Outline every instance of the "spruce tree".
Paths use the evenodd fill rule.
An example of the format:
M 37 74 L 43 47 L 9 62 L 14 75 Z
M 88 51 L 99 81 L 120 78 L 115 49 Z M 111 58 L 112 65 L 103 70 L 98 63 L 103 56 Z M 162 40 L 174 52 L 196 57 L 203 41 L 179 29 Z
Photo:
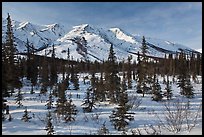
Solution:
M 2 122 L 6 120 L 5 114 L 2 112 Z
M 64 106 L 66 105 L 64 105 L 67 100 L 66 97 L 65 93 L 66 87 L 65 83 L 63 82 L 61 83 L 59 83 L 58 86 L 58 98 L 56 106 L 56 111 L 58 114 L 59 115 L 64 115 L 65 113 L 65 107 Z
M 77 74 L 74 74 L 74 83 L 73 81 L 74 86 L 74 90 L 78 90 L 79 88 L 79 80 Z
M 66 112 L 65 110 L 64 118 L 65 122 L 68 122 L 75 121 L 75 116 L 77 113 L 76 105 L 74 104 L 73 103 L 71 97 L 69 97 L 68 101 L 65 102 L 65 106 Z
M 105 135 L 109 134 L 109 131 L 105 125 L 105 121 L 102 126 L 103 127 L 99 127 L 101 128 L 97 131 L 98 135 Z
M 57 84 L 57 78 L 58 80 L 57 73 L 57 66 L 55 60 L 55 52 L 54 43 L 53 45 L 52 54 L 51 61 L 51 65 L 50 70 L 51 68 L 50 73 L 50 86 L 53 86 L 56 82 Z
M 49 74 L 48 65 L 46 53 L 46 49 L 45 51 L 45 56 L 44 56 L 41 70 L 41 81 L 42 85 L 40 93 L 43 94 L 45 94 L 47 92 L 47 88 L 49 84 Z
M 168 76 L 167 75 L 167 80 L 165 90 L 167 91 L 163 94 L 166 96 L 167 100 L 171 100 L 171 99 L 173 95 L 171 87 Z
M 26 45 L 27 49 L 27 63 L 26 61 L 27 67 L 26 66 L 27 70 L 27 79 L 30 80 L 31 78 L 32 72 L 33 74 L 32 69 L 33 65 L 31 61 L 31 52 L 29 40 L 27 39 Z
M 108 92 L 107 96 L 110 100 L 110 103 L 117 103 L 117 100 L 116 96 L 119 92 L 120 88 L 120 79 L 118 75 L 118 70 L 116 62 L 116 58 L 115 54 L 113 50 L 113 45 L 111 45 L 110 48 L 109 53 L 108 60 L 106 64 L 107 66 L 105 72 L 105 82 L 106 80 L 105 84 L 107 92 Z
M 70 80 L 73 84 L 74 86 L 74 90 L 78 90 L 79 88 L 79 79 L 78 79 L 76 67 L 74 67 L 73 63 L 71 66 L 71 71 L 70 69 L 71 73 L 71 77 Z
M 5 68 L 4 69 L 5 75 L 2 75 L 4 80 L 5 80 L 6 84 L 3 83 L 4 87 L 5 86 L 7 87 L 3 89 L 5 90 L 6 88 L 6 91 L 10 90 L 12 95 L 13 92 L 14 94 L 14 88 L 16 88 L 18 89 L 22 87 L 22 83 L 19 78 L 18 68 L 17 59 L 16 54 L 17 56 L 18 51 L 15 44 L 14 43 L 14 36 L 12 26 L 12 22 L 9 14 L 8 13 L 7 22 L 7 26 L 6 39 L 6 43 L 2 45 L 3 46 L 3 56 L 4 60 L 3 64 Z
M 141 49 L 142 56 L 141 58 L 138 51 L 138 73 L 137 71 L 138 79 L 137 90 L 139 91 L 143 91 L 142 92 L 144 98 L 144 95 L 147 91 L 148 88 L 147 85 L 148 78 L 147 77 L 148 72 L 147 63 L 147 59 L 148 59 L 146 55 L 148 53 L 148 49 L 146 41 L 144 35 L 142 41 L 142 46 L 140 47 Z
M 188 98 L 193 98 L 194 96 L 194 94 L 193 89 L 194 91 L 192 84 L 191 86 L 190 75 L 187 75 L 187 76 L 184 88 L 181 93 L 181 94 L 186 96 Z
M 137 58 L 138 62 L 137 67 L 137 73 L 136 71 L 137 77 L 137 93 L 143 93 L 142 88 L 143 74 L 142 69 L 140 55 L 138 51 L 138 57 Z
M 6 114 L 9 114 L 9 105 L 6 105 Z
M 185 56 L 186 55 L 182 52 L 179 57 L 179 63 L 180 69 L 178 70 L 179 76 L 178 74 L 178 79 L 177 84 L 181 91 L 180 90 L 181 95 L 183 95 L 187 97 L 188 98 L 193 98 L 194 94 L 193 92 L 193 88 L 191 84 L 190 79 L 189 70 L 187 68 L 187 64 Z
M 196 64 L 197 66 L 196 61 L 196 59 L 194 54 L 193 51 L 190 59 L 190 69 L 193 81 L 195 82 L 193 83 L 197 83 L 198 81 L 196 71 L 196 66 L 197 68 Z
M 132 89 L 132 73 L 131 62 L 132 56 L 128 56 L 128 60 L 127 69 L 127 75 L 128 85 L 128 89 Z
M 20 107 L 23 106 L 21 100 L 22 102 L 23 97 L 21 93 L 21 90 L 19 88 L 18 93 L 16 96 L 16 102 L 18 105 L 17 109 L 18 108 Z
M 136 62 L 134 59 L 133 64 L 133 80 L 136 80 L 136 65 L 137 67 Z
M 127 87 L 126 82 L 125 84 L 125 80 L 123 80 L 119 98 L 120 98 L 119 101 L 120 99 L 119 103 L 118 107 L 117 107 L 113 110 L 111 115 L 109 116 L 110 120 L 114 126 L 114 128 L 118 130 L 119 131 L 125 131 L 126 126 L 128 125 L 128 121 L 134 120 L 134 118 L 131 114 L 133 113 L 129 113 L 128 110 L 129 108 L 127 102 L 128 104 L 128 95 L 126 91 Z
M 49 97 L 47 101 L 47 105 L 46 103 L 47 109 L 51 109 L 53 106 L 53 102 L 54 102 L 52 97 L 52 93 L 50 91 Z
M 31 94 L 35 93 L 33 91 L 33 87 L 36 86 L 38 78 L 38 68 L 37 59 L 34 53 L 34 49 L 35 51 L 33 44 L 31 46 L 31 57 L 30 61 L 32 65 L 31 70 L 32 74 L 31 72 L 31 78 L 30 79 L 32 84 L 31 87 Z
M 14 119 L 10 116 L 12 115 L 10 113 L 9 116 L 8 121 L 12 121 Z
M 98 80 L 95 76 L 95 72 L 92 72 L 92 76 L 90 82 L 91 80 L 91 86 L 93 90 L 93 94 L 95 95 L 95 101 L 101 100 L 100 99 L 100 93 L 98 92 L 101 92 L 97 89 L 98 81 Z
M 161 93 L 161 87 L 158 81 L 158 78 L 156 78 L 156 73 L 154 76 L 153 82 L 154 81 L 152 89 L 152 95 L 153 93 L 152 100 L 157 101 L 161 101 L 163 97 Z
M 101 101 L 105 101 L 106 99 L 106 92 L 104 84 L 103 75 L 102 71 L 101 74 L 99 82 L 97 82 L 97 87 L 96 88 L 98 96 L 95 97 L 97 98 L 98 97 L 97 101 L 98 100 Z
M 95 108 L 95 96 L 93 92 L 93 90 L 90 86 L 87 90 L 86 95 L 81 106 L 84 106 L 83 109 L 84 112 L 92 112 L 92 109 Z
M 53 135 L 54 133 L 54 126 L 52 124 L 52 118 L 50 110 L 47 115 L 47 124 L 45 130 L 47 131 L 47 135 Z
M 29 117 L 27 109 L 27 108 L 26 106 L 23 117 L 20 119 L 25 122 L 29 122 L 29 119 L 31 119 L 31 117 Z

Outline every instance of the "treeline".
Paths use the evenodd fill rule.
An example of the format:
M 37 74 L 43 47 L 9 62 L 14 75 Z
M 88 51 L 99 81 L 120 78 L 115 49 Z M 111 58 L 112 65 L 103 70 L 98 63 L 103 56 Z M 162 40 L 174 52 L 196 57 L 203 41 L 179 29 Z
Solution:
M 94 76 L 96 72 L 101 74 L 101 79 L 104 79 L 107 84 L 110 79 L 106 76 L 109 74 L 116 75 L 124 73 L 128 84 L 128 88 L 132 88 L 132 80 L 137 81 L 137 87 L 138 93 L 142 92 L 143 94 L 149 90 L 148 84 L 154 83 L 155 76 L 159 75 L 163 77 L 163 81 L 166 82 L 170 80 L 166 77 L 172 76 L 172 81 L 178 81 L 175 79 L 186 79 L 184 75 L 189 75 L 196 83 L 197 79 L 197 75 L 202 75 L 202 54 L 197 53 L 185 54 L 184 52 L 176 53 L 175 55 L 171 54 L 165 54 L 165 58 L 152 58 L 148 56 L 147 57 L 148 49 L 147 43 L 144 36 L 141 47 L 141 52 L 137 52 L 137 60 L 133 60 L 131 55 L 126 59 L 120 62 L 118 62 L 114 52 L 113 45 L 111 45 L 110 50 L 109 57 L 105 60 L 101 62 L 96 61 L 92 62 L 88 60 L 86 62 L 82 60 L 73 61 L 73 59 L 70 59 L 70 52 L 68 47 L 67 52 L 67 59 L 60 59 L 56 58 L 54 44 L 51 52 L 51 57 L 47 57 L 48 51 L 45 50 L 44 56 L 40 56 L 35 54 L 34 47 L 28 40 L 26 45 L 27 49 L 27 53 L 20 56 L 14 43 L 14 37 L 11 22 L 10 16 L 8 14 L 7 23 L 6 43 L 2 43 L 2 93 L 4 98 L 13 94 L 15 89 L 20 89 L 22 86 L 22 79 L 25 77 L 32 82 L 32 88 L 31 93 L 33 93 L 33 87 L 37 84 L 41 85 L 41 93 L 46 93 L 48 87 L 52 87 L 59 83 L 58 74 L 62 74 L 62 81 L 66 80 L 74 83 L 75 89 L 79 89 L 78 78 L 77 73 L 88 73 Z M 110 80 L 115 80 L 113 75 L 113 79 Z M 122 82 L 120 80 L 118 83 Z

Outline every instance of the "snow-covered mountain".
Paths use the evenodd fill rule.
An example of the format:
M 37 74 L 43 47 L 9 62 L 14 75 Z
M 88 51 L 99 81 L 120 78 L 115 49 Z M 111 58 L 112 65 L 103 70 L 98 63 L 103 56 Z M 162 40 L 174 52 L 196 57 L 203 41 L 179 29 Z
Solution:
M 20 22 L 13 20 L 12 21 L 13 30 L 14 34 L 15 42 L 17 44 L 17 48 L 19 52 L 25 52 L 27 48 L 25 47 L 27 40 L 28 39 L 30 43 L 34 45 L 35 49 L 39 50 L 49 46 L 53 44 L 57 39 L 65 35 L 66 30 L 65 29 L 63 25 L 59 24 L 43 25 L 36 25 L 29 22 Z M 6 27 L 7 23 L 6 19 L 3 19 L 2 17 L 2 41 L 5 41 Z
M 46 25 L 35 25 L 31 23 L 27 22 L 23 22 L 13 21 L 13 28 L 14 32 L 15 40 L 18 46 L 18 50 L 23 53 L 26 49 L 25 44 L 27 39 L 33 44 L 35 48 L 39 50 L 37 53 L 39 55 L 44 55 L 46 49 L 48 56 L 52 56 L 51 55 L 52 46 L 54 43 L 56 51 L 55 52 L 57 57 L 65 59 L 67 58 L 67 49 L 69 48 L 70 53 L 70 57 L 76 60 L 89 60 L 93 61 L 98 60 L 98 61 L 107 60 L 109 52 L 110 45 L 112 44 L 118 60 L 128 59 L 126 58 L 130 55 L 133 55 L 133 59 L 136 59 L 137 55 L 134 53 L 140 52 L 140 49 L 142 41 L 142 36 L 137 35 L 137 36 L 132 35 L 124 31 L 119 28 L 112 28 L 108 29 L 104 28 L 99 28 L 95 26 L 89 24 L 85 24 L 74 26 L 72 30 L 68 32 L 63 25 L 56 24 Z M 174 53 L 183 51 L 188 52 L 198 52 L 194 50 L 183 45 L 164 40 L 149 37 L 145 37 L 148 47 L 148 55 L 158 57 L 164 57 L 165 53 Z M 5 41 L 6 24 L 6 20 L 2 19 L 2 40 Z
M 197 49 L 195 50 L 201 53 L 202 53 L 202 48 L 201 49 Z

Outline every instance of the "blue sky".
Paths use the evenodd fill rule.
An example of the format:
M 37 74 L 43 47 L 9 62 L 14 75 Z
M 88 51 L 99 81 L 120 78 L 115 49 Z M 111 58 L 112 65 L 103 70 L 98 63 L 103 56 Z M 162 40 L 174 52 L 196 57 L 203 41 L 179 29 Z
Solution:
M 18 21 L 26 21 L 31 22 L 35 24 L 45 24 L 60 23 L 66 26 L 71 30 L 73 26 L 86 23 L 91 24 L 95 26 L 108 28 L 113 27 L 118 27 L 133 35 L 139 34 L 144 36 L 158 38 L 182 44 L 194 49 L 202 49 L 202 2 L 2 2 L 2 17 L 6 19 L 8 11 L 11 15 L 11 18 Z

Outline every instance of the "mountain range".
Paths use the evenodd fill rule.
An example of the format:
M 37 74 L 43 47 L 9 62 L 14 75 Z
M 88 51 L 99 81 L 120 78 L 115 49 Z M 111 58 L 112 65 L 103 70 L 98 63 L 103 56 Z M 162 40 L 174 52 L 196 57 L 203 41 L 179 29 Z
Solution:
M 59 58 L 67 59 L 67 52 L 69 48 L 70 56 L 73 60 L 83 60 L 98 61 L 107 60 L 109 52 L 110 46 L 112 43 L 114 50 L 115 54 L 119 62 L 123 60 L 123 59 L 127 59 L 129 55 L 132 55 L 133 59 L 137 59 L 137 53 L 141 52 L 142 38 L 144 36 L 137 35 L 133 35 L 119 28 L 101 28 L 88 24 L 83 24 L 73 27 L 70 32 L 64 25 L 58 23 L 47 25 L 39 25 L 33 24 L 29 22 L 21 22 L 12 20 L 13 29 L 14 35 L 14 40 L 18 50 L 21 53 L 26 52 L 27 49 L 26 44 L 27 40 L 35 47 L 36 54 L 44 56 L 44 55 L 51 56 L 52 46 L 54 45 L 56 57 Z M 187 53 L 196 52 L 194 53 L 199 53 L 199 52 L 186 46 L 166 40 L 164 40 L 157 38 L 153 38 L 145 36 L 146 42 L 148 47 L 148 51 L 147 55 L 155 57 L 159 57 L 163 58 L 166 54 L 179 52 L 183 51 Z M 5 42 L 7 20 L 2 18 L 2 41 Z

